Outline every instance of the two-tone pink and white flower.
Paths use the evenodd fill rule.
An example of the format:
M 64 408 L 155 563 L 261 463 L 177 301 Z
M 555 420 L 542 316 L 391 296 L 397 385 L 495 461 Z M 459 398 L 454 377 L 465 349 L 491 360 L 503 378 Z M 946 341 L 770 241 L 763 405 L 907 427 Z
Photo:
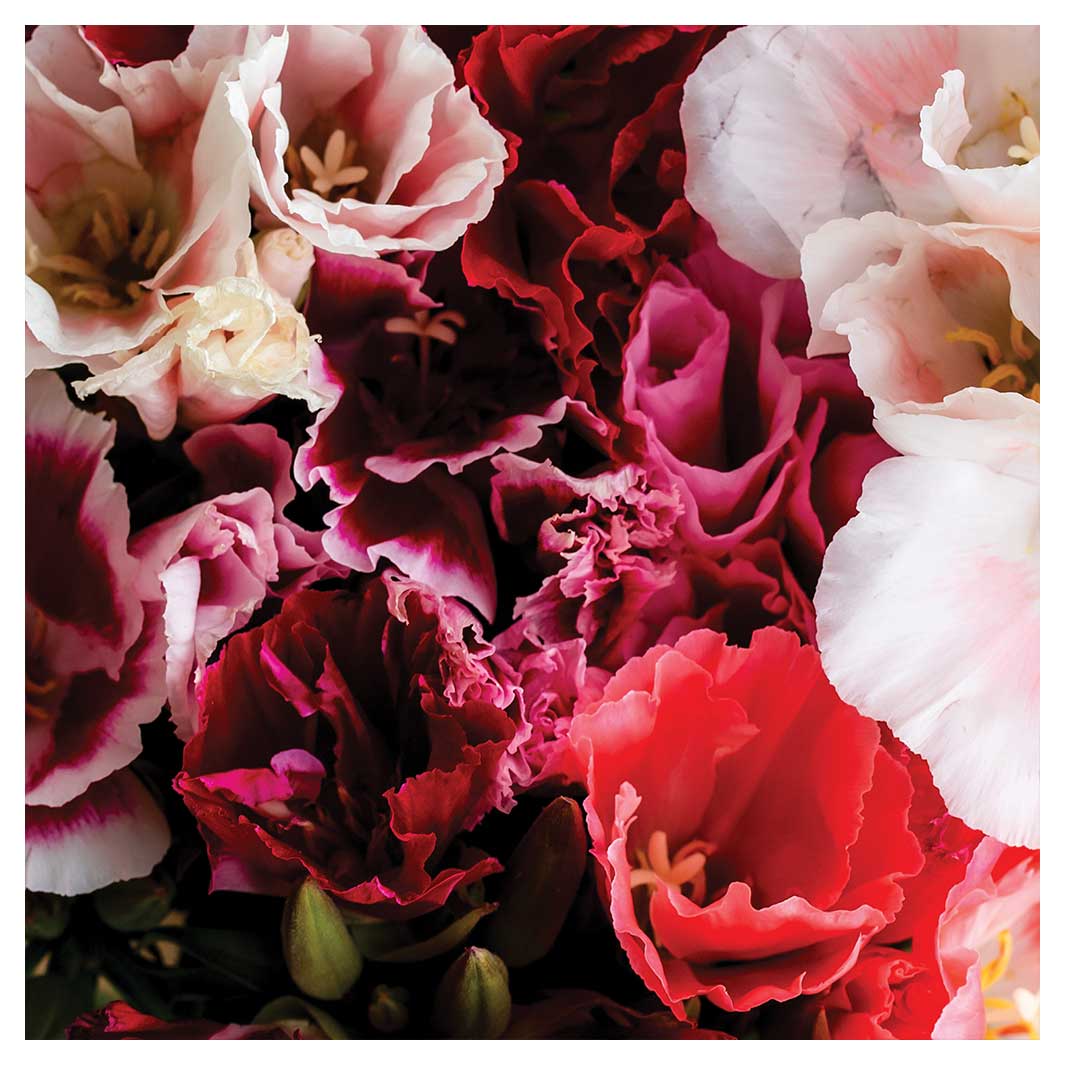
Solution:
M 77 409 L 67 398 L 61 380 L 51 373 L 38 372 L 26 382 L 26 627 L 26 886 L 31 890 L 71 895 L 89 892 L 118 880 L 147 875 L 169 847 L 170 834 L 164 815 L 129 765 L 141 752 L 140 726 L 156 718 L 166 701 L 161 611 L 138 594 L 142 564 L 128 552 L 129 514 L 125 495 L 105 458 L 116 436 L 113 423 Z
M 186 740 L 195 732 L 199 714 L 195 692 L 211 655 L 223 639 L 246 624 L 269 594 L 284 595 L 322 576 L 340 574 L 342 568 L 324 558 L 321 533 L 305 530 L 282 513 L 297 493 L 291 477 L 292 452 L 270 425 L 215 425 L 193 434 L 184 445 L 187 456 L 203 477 L 205 500 L 136 534 L 129 550 L 142 563 L 140 595 L 162 609 L 166 641 L 166 691 L 177 735 Z
M 1028 227 L 1039 225 L 1039 27 L 974 26 L 847 27 L 751 26 L 735 30 L 706 56 L 686 84 L 681 119 L 687 153 L 686 196 L 697 212 L 713 224 L 723 248 L 732 256 L 770 276 L 798 276 L 802 241 L 829 220 L 888 210 L 927 224 L 957 220 Z
M 283 61 L 276 80 L 263 87 L 261 111 L 248 105 L 259 96 L 258 69 L 251 68 L 228 87 L 229 105 L 244 134 L 260 226 L 283 224 L 296 230 L 318 247 L 338 253 L 372 256 L 402 250 L 442 250 L 454 244 L 470 225 L 488 215 L 507 155 L 504 138 L 482 117 L 467 88 L 456 90 L 452 63 L 420 27 L 412 26 L 318 26 L 276 28 Z

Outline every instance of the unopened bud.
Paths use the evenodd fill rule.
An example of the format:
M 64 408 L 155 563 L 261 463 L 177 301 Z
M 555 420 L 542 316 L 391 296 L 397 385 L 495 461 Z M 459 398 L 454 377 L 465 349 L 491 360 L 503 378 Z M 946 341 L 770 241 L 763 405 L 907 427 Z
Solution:
M 434 1026 L 442 1033 L 455 1039 L 497 1039 L 510 1024 L 511 1000 L 507 967 L 501 958 L 486 949 L 470 946 L 448 969 L 438 988 L 434 1009 Z
M 527 965 L 545 956 L 556 940 L 577 893 L 586 864 L 587 841 L 581 809 L 573 799 L 559 796 L 543 810 L 521 840 L 506 867 L 498 910 L 488 925 L 487 942 L 512 968 Z
M 312 879 L 307 879 L 290 894 L 285 905 L 282 922 L 282 938 L 284 957 L 293 981 L 305 993 L 320 1000 L 336 1000 L 342 998 L 359 978 L 363 964 L 362 956 L 348 932 L 340 912 L 330 897 Z
M 173 882 L 167 876 L 161 875 L 117 882 L 97 891 L 93 895 L 94 908 L 102 921 L 118 931 L 128 933 L 148 931 L 158 926 L 171 910 L 175 892 Z
M 28 940 L 56 940 L 65 930 L 69 921 L 71 904 L 69 899 L 58 895 L 26 891 L 25 899 L 25 935 Z
M 368 1010 L 368 1016 L 370 1023 L 374 1029 L 384 1034 L 394 1034 L 403 1030 L 409 1022 L 409 995 L 405 988 L 379 985 L 373 990 Z
M 310 275 L 314 262 L 314 248 L 306 238 L 290 228 L 277 228 L 260 233 L 254 239 L 258 269 L 261 279 L 278 295 L 296 305 L 300 294 Z

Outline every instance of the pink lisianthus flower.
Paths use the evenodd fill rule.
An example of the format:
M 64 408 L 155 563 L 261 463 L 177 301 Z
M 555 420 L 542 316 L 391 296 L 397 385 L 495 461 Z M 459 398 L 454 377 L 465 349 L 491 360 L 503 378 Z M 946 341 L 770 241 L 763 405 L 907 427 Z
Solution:
M 188 739 L 196 729 L 198 715 L 195 691 L 211 655 L 224 637 L 244 626 L 269 594 L 286 594 L 318 578 L 343 572 L 322 553 L 321 534 L 306 531 L 284 516 L 283 509 L 296 495 L 290 472 L 292 453 L 271 426 L 254 425 L 210 427 L 193 434 L 184 445 L 188 457 L 204 478 L 205 501 L 141 530 L 132 540 L 129 548 L 142 565 L 142 596 L 162 606 L 166 638 L 166 680 L 170 711 L 179 738 Z
M 26 48 L 26 311 L 28 368 L 55 366 L 136 348 L 170 320 L 163 295 L 234 274 L 237 249 L 249 231 L 247 168 L 240 131 L 229 113 L 223 77 L 244 70 L 248 107 L 255 105 L 252 73 L 268 62 L 268 45 L 248 35 L 244 51 L 228 52 L 232 42 L 209 31 L 195 37 L 185 60 L 161 61 L 137 68 L 114 68 L 71 27 L 39 27 Z
M 418 26 L 291 26 L 280 33 L 283 61 L 277 81 L 264 89 L 261 111 L 250 111 L 246 100 L 256 95 L 240 80 L 229 88 L 230 107 L 243 132 L 262 225 L 272 220 L 295 229 L 318 247 L 337 253 L 371 256 L 402 250 L 442 250 L 457 241 L 468 226 L 488 214 L 496 188 L 502 180 L 506 149 L 503 137 L 482 118 L 467 89 L 456 90 L 452 63 Z
M 816 596 L 818 635 L 827 673 L 842 695 L 865 713 L 885 721 L 908 746 L 926 758 L 950 812 L 1011 845 L 1038 846 L 1039 362 L 1038 231 L 956 224 L 929 226 L 880 213 L 828 224 L 804 244 L 803 260 L 813 318 L 819 327 L 810 354 L 849 349 L 858 382 L 873 401 L 877 431 L 902 456 L 881 464 L 865 479 L 858 515 L 830 543 Z
M 303 401 L 314 411 L 326 405 L 327 397 L 308 384 L 308 367 L 318 347 L 301 313 L 263 278 L 254 244 L 246 239 L 237 250 L 235 275 L 167 300 L 168 320 L 139 347 L 97 360 L 95 376 L 74 385 L 80 398 L 99 392 L 127 398 L 137 409 L 149 433 L 155 440 L 167 437 L 178 422 L 191 428 L 238 419 L 280 394 Z M 286 268 L 292 257 L 272 254 L 275 245 L 259 243 L 259 251 L 284 288 L 298 292 L 308 277 L 313 258 L 304 255 L 294 271 Z
M 114 424 L 79 410 L 67 399 L 62 382 L 54 374 L 39 372 L 27 379 L 26 481 L 27 487 L 26 644 L 26 885 L 30 890 L 69 895 L 89 892 L 117 880 L 147 875 L 169 847 L 170 833 L 160 808 L 128 766 L 141 752 L 140 726 L 156 718 L 166 701 L 161 610 L 140 596 L 141 563 L 128 552 L 129 515 L 124 488 L 117 484 L 105 456 L 114 441 Z
M 686 84 L 681 116 L 688 161 L 685 192 L 696 211 L 712 223 L 728 253 L 771 277 L 798 277 L 802 241 L 829 220 L 888 209 L 926 224 L 962 219 L 988 224 L 1038 225 L 1039 27 L 801 27 L 750 26 L 732 31 L 722 44 L 709 52 Z

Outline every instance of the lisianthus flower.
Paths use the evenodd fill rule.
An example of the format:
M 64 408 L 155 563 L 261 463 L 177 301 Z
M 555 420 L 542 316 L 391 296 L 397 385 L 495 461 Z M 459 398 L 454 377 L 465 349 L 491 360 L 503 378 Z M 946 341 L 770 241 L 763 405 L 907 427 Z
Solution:
M 809 610 L 787 587 L 814 589 L 827 539 L 853 514 L 864 471 L 892 452 L 873 435 L 870 407 L 842 358 L 811 364 L 803 355 L 810 334 L 802 289 L 796 282 L 774 282 L 728 257 L 705 230 L 696 237 L 695 250 L 679 267 L 669 263 L 657 270 L 637 309 L 632 336 L 624 352 L 621 404 L 626 423 L 636 431 L 636 439 L 622 441 L 655 476 L 675 486 L 682 505 L 678 528 L 693 557 L 684 567 L 697 585 L 737 553 L 756 563 L 761 559 L 796 609 L 793 619 Z M 769 540 L 780 543 L 779 563 L 765 547 L 752 555 L 751 546 Z M 706 610 L 693 604 L 677 613 Z
M 230 114 L 222 75 L 238 69 L 257 70 L 265 62 L 262 42 L 249 36 L 245 51 L 181 66 L 165 61 L 118 73 L 73 28 L 39 27 L 26 48 L 26 307 L 28 368 L 55 366 L 136 348 L 170 320 L 163 294 L 214 282 L 234 273 L 236 251 L 249 229 L 247 172 L 241 135 Z M 119 83 L 128 77 L 143 81 L 125 91 Z M 157 102 L 168 110 L 163 125 L 154 109 Z M 173 106 L 160 101 L 173 89 Z
M 98 392 L 127 398 L 136 408 L 153 439 L 166 438 L 178 422 L 192 428 L 239 418 L 279 395 L 302 400 L 314 411 L 326 405 L 327 397 L 308 384 L 308 369 L 318 338 L 312 337 L 302 314 L 262 278 L 253 242 L 246 239 L 237 251 L 236 274 L 166 301 L 167 320 L 139 347 L 115 353 L 97 362 L 95 375 L 75 386 L 80 398 Z M 278 270 L 273 243 L 260 243 L 258 255 L 270 255 L 270 269 Z M 291 277 L 282 277 L 282 284 L 299 292 L 312 264 L 304 257 L 305 272 L 298 286 Z
M 952 814 L 1008 843 L 1035 846 L 1038 842 L 1039 330 L 1037 276 L 1038 232 L 957 224 L 928 227 L 881 213 L 828 224 L 803 247 L 812 312 L 823 331 L 810 346 L 812 355 L 847 344 L 857 380 L 873 401 L 878 432 L 903 456 L 880 463 L 865 480 L 858 514 L 829 544 L 815 600 L 819 640 L 827 674 L 843 696 L 865 713 L 885 721 L 908 746 L 925 757 Z
M 708 27 L 543 27 L 491 26 L 480 33 L 458 59 L 459 71 L 490 122 L 506 133 L 509 149 L 508 176 L 487 219 L 470 228 L 463 243 L 463 264 L 470 283 L 494 289 L 516 305 L 534 311 L 545 347 L 560 366 L 567 394 L 581 398 L 597 410 L 610 408 L 632 308 L 661 255 L 685 253 L 693 216 L 683 197 L 684 158 L 677 115 L 682 85 L 715 34 Z
M 249 110 L 246 101 L 255 97 L 254 86 L 232 84 L 228 93 L 233 115 L 242 128 L 262 225 L 286 224 L 319 247 L 335 253 L 371 256 L 402 250 L 443 250 L 459 239 L 468 225 L 488 213 L 507 153 L 502 136 L 481 117 L 467 90 L 456 90 L 452 63 L 418 26 L 346 26 L 278 27 L 283 59 L 276 81 L 262 92 L 262 110 Z
M 312 365 L 311 385 L 335 397 L 318 418 L 297 460 L 297 477 L 306 488 L 323 479 L 338 507 L 327 515 L 326 548 L 337 561 L 360 571 L 372 571 L 382 557 L 443 594 L 462 596 L 488 618 L 495 610 L 495 575 L 480 505 L 466 477 L 469 468 L 501 451 L 514 452 L 534 446 L 574 405 L 561 395 L 556 369 L 528 332 L 528 317 L 492 293 L 470 287 L 462 276 L 458 248 L 435 256 L 427 268 L 420 258 L 405 264 L 319 253 L 307 309 L 309 323 L 323 336 L 323 356 Z
M 905 770 L 880 744 L 879 729 L 838 698 L 822 672 L 815 648 L 801 646 L 794 635 L 767 628 L 755 634 L 749 649 L 730 648 L 721 634 L 698 630 L 629 662 L 607 683 L 602 698 L 579 710 L 570 727 L 570 739 L 586 773 L 588 826 L 611 919 L 631 965 L 644 982 L 682 1020 L 685 1000 L 700 995 L 722 1009 L 741 1011 L 826 989 L 853 965 L 861 949 L 890 922 L 903 904 L 902 881 L 920 871 L 923 857 L 906 820 L 912 789 Z
M 751 26 L 732 31 L 721 45 L 710 51 L 686 84 L 681 119 L 688 156 L 685 191 L 694 209 L 711 223 L 728 253 L 771 277 L 798 276 L 802 241 L 827 221 L 888 209 L 926 224 L 962 219 L 988 224 L 1038 225 L 1039 27 L 785 27 Z
M 285 517 L 282 509 L 296 496 L 290 473 L 292 453 L 273 428 L 265 425 L 224 426 L 206 428 L 190 436 L 183 449 L 204 478 L 204 501 L 142 529 L 131 541 L 130 551 L 142 563 L 144 599 L 162 604 L 166 639 L 167 697 L 178 738 L 188 739 L 196 729 L 198 714 L 195 692 L 208 662 L 221 640 L 244 625 L 269 594 L 285 594 L 322 576 L 342 572 L 323 555 L 320 533 L 308 532 Z
M 455 889 L 500 869 L 497 860 L 455 844 L 460 831 L 473 827 L 497 801 L 501 761 L 516 731 L 505 709 L 512 700 L 512 691 L 487 660 L 491 652 L 471 612 L 391 572 L 369 582 L 359 593 L 302 591 L 286 598 L 280 614 L 258 627 L 230 638 L 217 662 L 208 666 L 201 694 L 201 724 L 185 749 L 184 767 L 174 783 L 200 824 L 212 866 L 212 888 L 283 895 L 309 875 L 336 897 L 375 915 L 409 917 L 441 906 Z
M 69 895 L 89 892 L 117 880 L 147 875 L 169 846 L 167 821 L 147 790 L 128 767 L 141 751 L 140 726 L 156 718 L 165 703 L 161 611 L 138 594 L 141 566 L 128 550 L 129 516 L 124 488 L 117 484 L 105 457 L 115 439 L 115 424 L 77 409 L 67 398 L 59 377 L 40 371 L 26 381 L 27 560 L 26 571 L 26 885 L 30 890 Z
M 195 1040 L 293 1039 L 326 1038 L 312 1021 L 308 1021 L 298 1025 L 294 1022 L 277 1022 L 265 1024 L 225 1024 L 209 1020 L 167 1021 L 142 1013 L 123 1001 L 116 1001 L 102 1009 L 79 1016 L 67 1029 L 67 1039 L 176 1040 Z

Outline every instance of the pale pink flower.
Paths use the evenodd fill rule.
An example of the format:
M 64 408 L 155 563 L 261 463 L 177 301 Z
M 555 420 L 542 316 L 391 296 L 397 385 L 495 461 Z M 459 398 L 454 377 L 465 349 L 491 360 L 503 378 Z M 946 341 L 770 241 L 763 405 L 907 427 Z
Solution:
M 258 85 L 232 84 L 229 90 L 230 107 L 244 130 L 253 177 L 253 191 L 263 207 L 257 222 L 288 225 L 319 247 L 333 252 L 371 256 L 399 250 L 441 250 L 455 243 L 470 224 L 486 217 L 502 178 L 506 149 L 504 139 L 481 115 L 467 88 L 455 90 L 453 67 L 441 49 L 417 26 L 353 26 L 291 26 L 281 34 L 285 59 L 278 80 L 263 91 L 261 115 L 248 108 L 247 101 L 256 97 Z
M 137 347 L 169 321 L 164 294 L 214 282 L 234 273 L 237 249 L 249 230 L 247 163 L 241 134 L 230 113 L 223 77 L 227 71 L 238 76 L 249 95 L 266 79 L 270 43 L 248 36 L 246 54 L 224 51 L 233 43 L 226 35 L 194 34 L 186 58 L 130 70 L 113 68 L 71 27 L 39 27 L 26 48 L 26 308 L 28 368 L 55 366 Z
M 732 31 L 722 44 L 709 51 L 686 84 L 681 119 L 687 153 L 686 195 L 697 212 L 713 224 L 725 251 L 765 274 L 781 277 L 798 276 L 802 241 L 827 221 L 886 209 L 927 224 L 955 220 L 1023 225 L 1038 224 L 1038 154 L 1039 80 L 1038 27 L 778 27 L 750 26 Z
M 1039 554 L 1039 401 L 1038 231 L 955 223 L 931 227 L 878 212 L 861 219 L 830 222 L 805 242 L 802 261 L 816 332 L 810 354 L 847 348 L 858 383 L 874 402 L 875 427 L 902 456 L 881 463 L 866 477 L 857 515 L 829 543 L 815 599 L 818 640 L 827 674 L 842 696 L 867 715 L 883 720 L 912 749 L 925 757 L 951 813 L 1007 843 L 1038 846 Z
M 168 321 L 141 346 L 98 360 L 96 375 L 74 386 L 80 398 L 99 392 L 130 399 L 154 439 L 166 438 L 178 421 L 191 428 L 238 419 L 279 394 L 303 401 L 314 411 L 323 407 L 328 399 L 308 383 L 308 366 L 318 347 L 300 311 L 268 285 L 260 274 L 253 242 L 247 239 L 237 250 L 236 274 L 167 301 Z M 259 254 L 271 254 L 272 245 L 259 244 Z M 280 279 L 290 288 L 292 278 Z

